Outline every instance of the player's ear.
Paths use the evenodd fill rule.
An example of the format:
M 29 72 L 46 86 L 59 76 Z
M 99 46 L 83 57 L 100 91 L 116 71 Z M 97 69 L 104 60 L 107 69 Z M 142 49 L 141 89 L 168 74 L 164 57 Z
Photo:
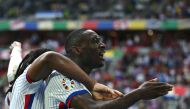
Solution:
M 81 48 L 76 46 L 72 46 L 70 50 L 71 52 L 77 55 L 79 55 L 81 52 Z

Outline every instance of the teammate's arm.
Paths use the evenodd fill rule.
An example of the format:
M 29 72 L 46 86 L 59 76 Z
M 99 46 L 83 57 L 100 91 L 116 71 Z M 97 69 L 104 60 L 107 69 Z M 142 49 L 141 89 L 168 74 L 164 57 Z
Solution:
M 22 60 L 22 56 L 21 51 L 22 50 L 21 47 L 21 43 L 16 41 L 15 41 L 11 44 L 10 49 L 11 49 L 10 60 L 9 62 L 7 75 L 8 81 L 9 83 L 13 81 L 15 77 L 17 69 L 19 65 Z
M 108 87 L 98 83 L 94 80 L 89 77 L 80 67 L 71 60 L 65 56 L 64 56 L 61 54 L 56 52 L 50 51 L 51 52 L 47 52 L 38 57 L 31 65 L 28 70 L 28 75 L 32 81 L 37 81 L 43 79 L 44 79 L 53 71 L 51 70 L 56 70 L 65 76 L 76 80 L 82 83 L 91 91 L 102 91 L 110 94 L 114 96 L 103 95 L 105 96 L 109 96 L 105 98 L 114 98 L 122 95 L 123 94 L 113 89 L 109 88 Z M 96 99 L 96 96 L 95 97 Z
M 172 90 L 172 86 L 166 83 L 156 82 L 152 82 L 152 80 L 147 82 L 146 82 L 139 87 L 139 88 L 124 96 L 113 100 L 103 101 L 99 101 L 93 100 L 90 96 L 90 94 L 79 95 L 74 97 L 71 102 L 71 106 L 72 108 L 83 109 L 125 109 L 129 107 L 135 103 L 140 100 L 147 100 L 156 98 L 160 96 L 162 96 L 168 93 L 168 91 Z
M 15 78 L 16 72 L 20 63 L 22 60 L 22 56 L 21 51 L 22 51 L 21 47 L 21 43 L 16 41 L 15 41 L 11 44 L 10 48 L 11 52 L 10 55 L 10 59 L 8 67 L 7 75 L 8 81 L 11 87 L 12 83 L 11 85 L 12 82 Z M 11 94 L 12 93 L 8 92 L 6 93 L 5 102 L 5 109 L 9 109 Z

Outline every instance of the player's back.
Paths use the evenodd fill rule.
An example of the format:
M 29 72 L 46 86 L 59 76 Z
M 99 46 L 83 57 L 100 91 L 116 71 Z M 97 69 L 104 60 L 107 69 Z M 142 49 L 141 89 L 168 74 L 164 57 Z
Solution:
M 44 102 L 43 102 L 45 86 L 45 82 L 42 80 L 36 82 L 32 82 L 29 80 L 28 79 L 27 74 L 27 70 L 29 67 L 17 78 L 17 79 L 14 84 L 12 92 L 12 99 L 10 105 L 10 109 L 44 109 Z

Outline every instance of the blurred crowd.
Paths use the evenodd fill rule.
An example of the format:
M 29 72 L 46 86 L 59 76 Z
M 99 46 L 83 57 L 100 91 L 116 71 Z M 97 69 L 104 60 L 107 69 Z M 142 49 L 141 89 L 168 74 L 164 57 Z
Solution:
M 190 2 L 187 0 L 105 0 L 52 0 L 37 0 L 33 1 L 27 0 L 0 0 L 0 7 L 1 11 L 0 16 L 1 19 L 24 18 L 28 19 L 33 18 L 34 15 L 39 12 L 61 12 L 64 16 L 61 18 L 68 19 L 118 19 L 127 18 L 131 19 L 138 18 L 155 18 L 159 19 L 172 18 L 189 18 L 190 16 Z
M 149 31 L 134 32 L 118 31 L 99 31 L 99 33 L 104 36 L 104 40 L 107 46 L 107 51 L 105 54 L 105 66 L 100 69 L 94 70 L 91 76 L 98 81 L 123 92 L 124 93 L 128 93 L 135 88 L 136 88 L 145 81 L 155 78 L 157 78 L 161 81 L 170 83 L 174 85 L 176 92 L 171 92 L 168 96 L 162 97 L 158 99 L 150 101 L 141 101 L 137 103 L 129 109 L 189 109 L 190 105 L 190 37 L 189 39 L 190 34 L 188 31 L 176 32 L 177 31 L 167 32 L 162 32 L 149 30 Z M 8 33 L 4 32 L 6 33 L 1 33 L 2 39 L 0 42 L 0 50 L 7 49 L 9 44 L 14 40 L 22 41 L 23 54 L 27 52 L 31 49 L 39 47 L 47 47 L 64 54 L 64 41 L 66 36 L 69 32 L 27 32 L 17 33 L 17 36 L 11 37 L 16 33 Z M 6 77 L 6 72 L 7 64 L 0 69 L 1 73 L 0 80 L 0 91 L 2 92 L 6 90 L 7 86 Z M 0 93 L 0 101 L 3 101 L 4 97 L 4 93 Z M 3 60 L 1 60 L 0 64 L 2 64 Z M 5 36 L 7 37 L 5 41 Z
M 94 70 L 91 76 L 98 81 L 123 92 L 124 93 L 128 93 L 135 88 L 136 88 L 145 81 L 155 78 L 157 78 L 161 81 L 170 83 L 174 85 L 174 90 L 166 96 L 150 101 L 141 101 L 132 106 L 130 109 L 189 109 L 190 105 L 190 32 L 186 31 L 171 31 L 167 32 L 163 31 L 154 31 L 150 30 L 146 31 L 113 31 L 98 31 L 104 38 L 107 47 L 107 51 L 105 54 L 105 65 L 103 68 Z M 35 19 L 35 15 L 39 13 L 62 13 L 62 16 L 55 19 L 79 20 L 92 19 L 106 19 L 110 20 L 115 19 L 159 19 L 161 20 L 173 18 L 181 19 L 186 18 L 190 18 L 190 2 L 187 0 L 32 0 L 0 0 L 0 7 L 1 11 L 0 16 L 0 20 L 15 19 L 22 19 L 26 20 Z M 9 45 L 15 40 L 22 42 L 23 56 L 28 53 L 32 49 L 42 47 L 49 48 L 64 54 L 64 42 L 66 37 L 70 31 L 58 32 L 60 31 L 43 31 L 39 32 L 29 31 L 16 31 L 14 32 L 0 32 L 0 100 L 0 109 L 3 109 L 3 102 L 8 85 L 6 75 L 7 68 L 9 60 L 8 61 L 9 53 Z

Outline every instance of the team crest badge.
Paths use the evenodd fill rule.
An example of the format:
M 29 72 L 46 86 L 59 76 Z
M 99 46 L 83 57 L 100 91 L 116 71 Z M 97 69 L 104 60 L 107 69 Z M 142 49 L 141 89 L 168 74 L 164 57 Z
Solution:
M 75 81 L 72 80 L 68 81 L 67 81 L 64 79 L 63 78 L 61 82 L 65 90 L 70 90 L 74 88 L 75 86 Z

